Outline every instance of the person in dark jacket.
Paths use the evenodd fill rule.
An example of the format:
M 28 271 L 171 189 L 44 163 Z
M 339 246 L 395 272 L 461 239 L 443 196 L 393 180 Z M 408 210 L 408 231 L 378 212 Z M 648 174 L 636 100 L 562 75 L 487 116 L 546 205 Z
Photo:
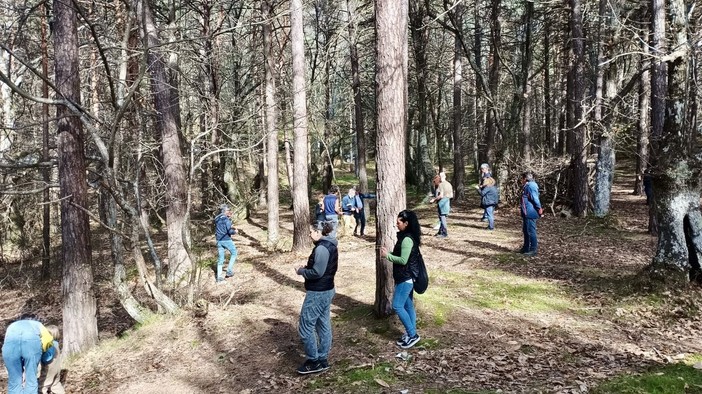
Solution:
M 215 217 L 215 235 L 217 244 L 218 254 L 216 277 L 216 282 L 221 283 L 225 280 L 222 276 L 222 271 L 225 255 L 225 250 L 230 251 L 230 257 L 226 273 L 226 278 L 233 277 L 234 273 L 233 271 L 235 262 L 238 254 L 237 249 L 230 235 L 237 235 L 237 231 L 233 226 L 231 219 L 232 211 L 226 204 L 220 205 L 220 214 Z
M 332 185 L 328 193 L 323 200 L 324 211 L 326 220 L 332 223 L 333 229 L 330 236 L 337 239 L 337 234 L 339 223 L 339 216 L 342 212 L 341 209 L 341 205 L 339 197 L 339 187 L 335 185 Z
M 490 178 L 492 178 L 491 169 L 488 163 L 482 163 L 480 166 L 479 181 L 478 188 L 479 192 L 481 191 L 484 186 L 485 179 Z M 487 214 L 487 213 L 484 209 L 483 215 L 481 219 L 481 221 L 488 221 Z M 482 193 L 480 193 L 481 195 L 482 197 Z
M 524 240 L 523 245 L 519 252 L 527 256 L 533 256 L 537 254 L 538 246 L 536 227 L 536 222 L 538 218 L 543 217 L 543 210 L 539 198 L 539 191 L 538 186 L 534 180 L 534 175 L 530 172 L 526 172 L 521 175 L 521 181 L 523 189 L 520 204 L 520 211 L 522 218 L 523 224 L 522 228 Z
M 407 332 L 395 343 L 403 349 L 411 348 L 421 339 L 416 329 L 416 314 L 412 296 L 414 286 L 410 268 L 420 256 L 421 231 L 416 214 L 409 210 L 403 210 L 398 215 L 396 223 L 398 229 L 397 240 L 392 253 L 388 253 L 387 249 L 381 248 L 381 255 L 393 264 L 393 277 L 395 286 L 392 304 L 393 309 L 402 323 Z
M 489 177 L 484 179 L 482 189 L 479 185 L 477 188 L 481 196 L 481 207 L 483 207 L 485 211 L 485 215 L 488 220 L 488 230 L 494 230 L 494 210 L 498 202 L 499 197 L 497 189 L 495 186 L 495 181 L 493 177 Z
M 296 273 L 304 278 L 304 285 L 307 292 L 301 309 L 298 332 L 303 344 L 307 360 L 296 370 L 300 374 L 307 374 L 321 372 L 329 368 L 327 359 L 332 343 L 332 332 L 330 308 L 335 294 L 334 278 L 338 267 L 338 243 L 336 238 L 330 236 L 333 230 L 333 224 L 324 221 L 321 232 L 314 228 L 310 232 L 310 236 L 315 245 L 306 265 L 296 269 Z
M 356 216 L 355 216 L 357 221 L 356 227 L 354 230 L 354 235 L 356 235 L 359 226 L 360 224 L 360 232 L 359 236 L 364 238 L 365 234 L 366 218 L 365 210 L 367 203 L 364 203 L 363 200 L 371 199 L 375 199 L 376 195 L 372 193 L 358 193 L 357 196 L 360 202 L 360 208 Z

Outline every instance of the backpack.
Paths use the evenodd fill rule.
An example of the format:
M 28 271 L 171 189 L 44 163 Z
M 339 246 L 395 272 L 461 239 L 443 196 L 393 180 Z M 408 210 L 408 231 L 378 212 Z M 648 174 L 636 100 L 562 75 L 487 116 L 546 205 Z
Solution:
M 417 257 L 410 266 L 410 272 L 412 279 L 414 283 L 414 291 L 419 294 L 423 294 L 427 290 L 429 283 L 429 278 L 427 270 L 421 252 L 419 252 Z

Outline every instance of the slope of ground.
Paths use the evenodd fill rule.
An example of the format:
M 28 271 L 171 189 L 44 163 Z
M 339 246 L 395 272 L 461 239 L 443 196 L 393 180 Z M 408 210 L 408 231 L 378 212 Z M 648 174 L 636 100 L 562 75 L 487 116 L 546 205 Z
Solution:
M 640 372 L 648 366 L 694 357 L 702 352 L 697 331 L 700 290 L 693 288 L 658 293 L 636 285 L 635 274 L 648 264 L 655 249 L 655 239 L 646 234 L 646 207 L 643 199 L 620 187 L 614 189 L 612 215 L 604 219 L 567 219 L 549 215 L 539 222 L 540 255 L 528 259 L 514 252 L 521 244 L 521 221 L 515 208 L 504 208 L 497 213 L 495 232 L 486 231 L 475 194 L 456 208 L 449 221 L 449 238 L 433 238 L 434 207 L 420 204 L 412 207 L 419 211 L 424 234 L 422 250 L 432 279 L 428 293 L 416 296 L 421 342 L 414 348 L 403 352 L 393 344 L 402 331 L 397 317 L 378 319 L 371 314 L 375 291 L 375 246 L 373 222 L 365 239 L 350 237 L 340 240 L 340 265 L 336 281 L 337 293 L 332 306 L 334 341 L 330 358 L 332 369 L 318 376 L 299 377 L 294 369 L 304 360 L 297 333 L 297 321 L 304 294 L 301 278 L 293 270 L 307 260 L 307 254 L 269 253 L 260 245 L 265 239 L 265 213 L 237 224 L 243 231 L 235 240 L 240 254 L 235 278 L 216 286 L 210 269 L 205 269 L 200 280 L 203 297 L 209 301 L 209 313 L 202 319 L 187 313 L 174 317 L 157 317 L 138 328 L 126 330 L 131 324 L 109 293 L 109 268 L 101 272 L 100 322 L 103 339 L 100 346 L 67 362 L 66 386 L 69 392 L 102 393 L 286 393 L 290 392 L 351 393 L 444 392 L 574 393 L 585 392 L 611 376 Z M 6 286 L 0 308 L 6 318 L 32 306 L 43 316 L 56 316 L 59 299 L 41 293 L 28 278 L 26 285 Z M 215 250 L 209 237 L 202 238 L 203 257 L 212 261 Z M 283 237 L 291 237 L 291 213 L 282 213 Z M 4 367 L 0 373 L 2 389 L 7 386 Z

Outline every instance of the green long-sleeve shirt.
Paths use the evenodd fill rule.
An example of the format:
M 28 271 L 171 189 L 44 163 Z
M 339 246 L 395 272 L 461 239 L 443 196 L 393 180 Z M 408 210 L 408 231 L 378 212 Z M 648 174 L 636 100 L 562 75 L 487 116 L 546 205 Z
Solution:
M 387 259 L 394 264 L 406 265 L 408 261 L 414 244 L 413 240 L 410 236 L 406 236 L 401 245 L 401 252 L 400 256 L 396 256 L 388 252 Z

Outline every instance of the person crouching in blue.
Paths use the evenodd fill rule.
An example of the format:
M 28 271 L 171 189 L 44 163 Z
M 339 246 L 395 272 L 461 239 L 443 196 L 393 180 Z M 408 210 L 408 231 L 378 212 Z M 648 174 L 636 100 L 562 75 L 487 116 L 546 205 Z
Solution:
M 44 352 L 50 352 L 54 339 L 45 326 L 39 321 L 24 316 L 10 324 L 6 331 L 2 348 L 2 355 L 5 366 L 8 372 L 8 394 L 22 394 L 26 393 L 37 394 L 39 389 L 38 376 L 38 367 Z
M 338 242 L 331 234 L 333 230 L 333 222 L 323 222 L 321 232 L 315 228 L 310 229 L 310 236 L 315 245 L 306 265 L 297 268 L 296 273 L 304 278 L 304 284 L 306 295 L 300 313 L 298 332 L 303 344 L 307 360 L 296 370 L 300 374 L 307 374 L 321 372 L 330 368 L 327 360 L 332 342 L 332 332 L 330 308 L 335 294 L 334 280 L 338 265 Z
M 543 217 L 543 210 L 539 198 L 539 191 L 538 186 L 534 180 L 534 175 L 530 172 L 524 172 L 521 176 L 521 183 L 523 188 L 520 203 L 520 211 L 523 223 L 522 227 L 524 242 L 522 248 L 518 251 L 526 256 L 533 256 L 537 254 L 538 246 L 536 227 L 536 222 L 538 218 Z
M 222 275 L 222 271 L 225 255 L 225 250 L 230 251 L 230 257 L 226 273 L 226 278 L 233 277 L 234 273 L 233 271 L 238 252 L 231 236 L 237 234 L 237 230 L 233 226 L 231 219 L 232 211 L 227 205 L 223 204 L 220 208 L 220 214 L 215 217 L 215 235 L 217 243 L 218 255 L 216 278 L 216 283 L 222 283 L 225 279 Z

